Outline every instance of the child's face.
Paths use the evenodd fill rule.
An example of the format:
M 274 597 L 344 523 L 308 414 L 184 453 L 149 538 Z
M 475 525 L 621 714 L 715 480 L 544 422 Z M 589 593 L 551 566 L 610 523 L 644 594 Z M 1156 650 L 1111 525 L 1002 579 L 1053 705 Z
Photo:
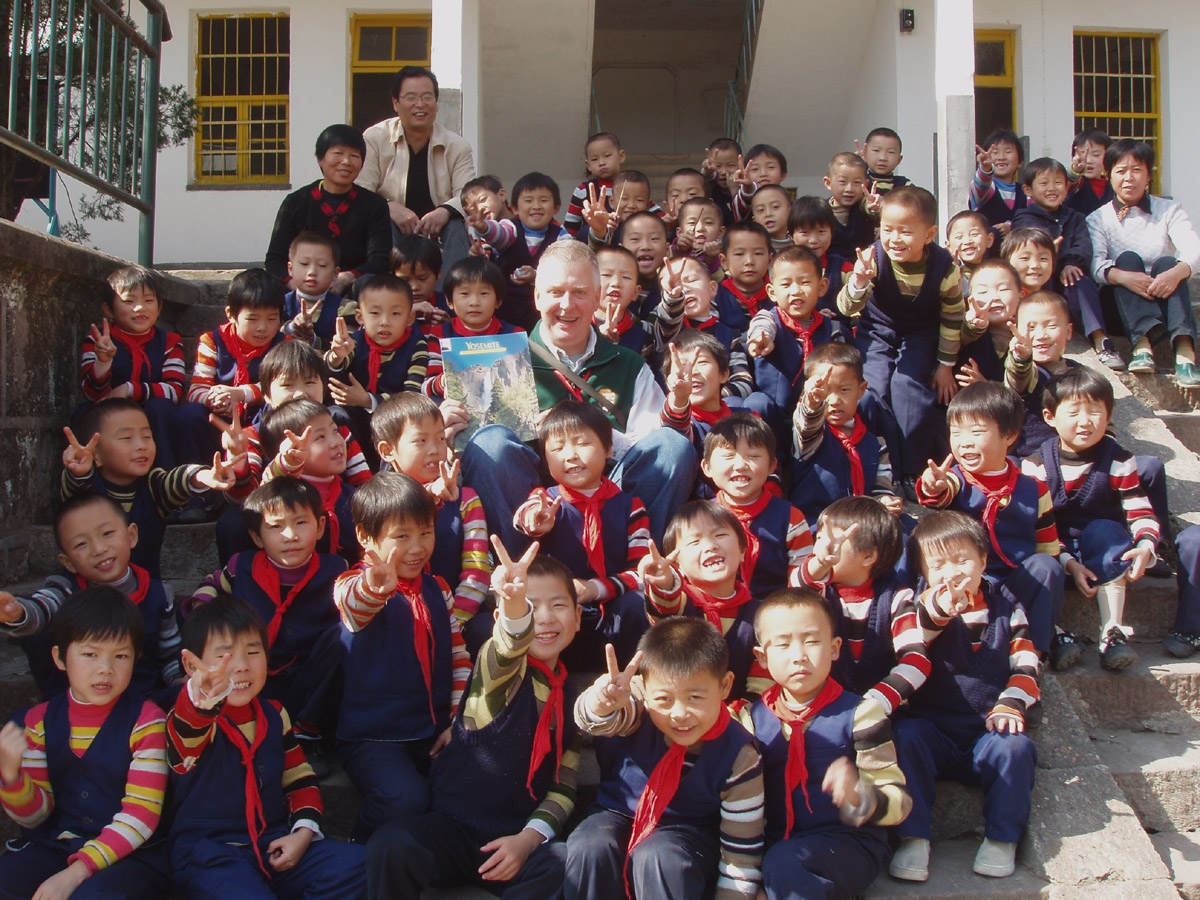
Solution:
M 413 321 L 413 311 L 412 304 L 407 296 L 399 291 L 385 290 L 371 290 L 364 295 L 360 295 L 355 317 L 366 333 L 376 344 L 387 347 L 399 341 Z
M 786 175 L 779 160 L 772 156 L 763 154 L 746 161 L 746 174 L 756 185 L 761 186 L 767 184 L 780 184 Z
M 455 315 L 469 329 L 480 331 L 488 327 L 492 321 L 499 303 L 494 287 L 485 281 L 459 283 L 447 299 Z
M 1104 159 L 1106 148 L 1102 145 L 1088 140 L 1084 145 L 1085 155 L 1085 166 L 1083 174 L 1088 178 L 1100 178 L 1105 176 Z
M 1073 328 L 1066 313 L 1055 305 L 1040 302 L 1019 304 L 1017 318 L 1018 328 L 1022 333 L 1030 335 L 1033 361 L 1041 366 L 1061 360 L 1072 334 Z
M 730 236 L 727 250 L 723 251 L 720 258 L 722 265 L 736 284 L 744 291 L 756 291 L 764 285 L 770 261 L 770 251 L 768 241 L 764 240 L 761 235 L 749 232 L 736 232 Z
M 696 205 L 689 208 L 679 221 L 677 230 L 682 234 L 691 235 L 696 246 L 720 240 L 725 230 L 722 218 L 718 210 L 711 206 L 702 206 Z
M 431 270 L 422 263 L 416 263 L 407 263 L 396 268 L 394 274 L 403 279 L 409 284 L 413 297 L 413 304 L 425 302 L 434 303 L 436 283 L 439 273 Z
M 518 218 L 526 228 L 539 231 L 547 228 L 559 210 L 559 205 L 555 202 L 553 194 L 548 188 L 535 188 L 523 190 L 517 198 L 516 209 Z
M 610 140 L 603 139 L 595 141 L 588 145 L 585 151 L 585 163 L 590 176 L 604 180 L 611 180 L 620 170 L 621 165 L 625 160 L 625 152 L 617 148 Z
M 846 426 L 857 414 L 857 407 L 867 389 L 867 383 L 860 378 L 853 367 L 845 365 L 830 366 L 826 404 L 825 421 L 831 426 L 841 428 Z
M 962 418 L 949 421 L 949 431 L 950 447 L 956 461 L 962 470 L 975 475 L 999 472 L 1005 468 L 1008 451 L 1019 435 L 1014 434 L 1008 435 L 1002 433 L 999 424 L 992 420 Z
M 435 538 L 435 524 L 433 520 L 425 521 L 403 518 L 397 518 L 387 523 L 378 536 L 371 537 L 360 527 L 356 528 L 356 535 L 361 546 L 366 550 L 375 553 L 380 560 L 388 561 L 393 551 L 398 550 L 397 576 L 406 581 L 414 581 L 421 577 L 434 550 Z
M 315 296 L 326 293 L 338 272 L 331 250 L 322 244 L 301 243 L 296 247 L 295 252 L 288 262 L 288 272 L 296 287 L 305 294 Z
M 578 633 L 580 627 L 582 608 L 571 597 L 566 583 L 560 578 L 553 575 L 529 575 L 526 587 L 526 597 L 532 605 L 534 639 L 528 651 L 531 657 L 552 666 Z
M 1151 177 L 1150 171 L 1145 164 L 1128 154 L 1117 160 L 1109 175 L 1115 195 L 1123 204 L 1130 205 L 1138 203 L 1147 193 Z
M 210 634 L 198 664 L 209 670 L 217 667 L 225 655 L 230 657 L 227 670 L 233 689 L 225 700 L 226 706 L 243 707 L 249 705 L 265 686 L 268 673 L 268 653 L 261 636 L 257 631 L 249 631 L 234 635 L 227 632 Z M 185 664 L 189 677 L 196 669 L 196 664 L 188 660 Z
M 498 220 L 504 217 L 508 209 L 506 193 L 503 189 L 497 193 L 488 190 L 482 187 L 477 187 L 468 192 L 463 199 L 464 210 L 469 213 L 482 212 L 487 219 Z
M 668 250 L 668 245 L 665 226 L 659 221 L 644 217 L 640 217 L 622 231 L 621 245 L 635 254 L 640 280 L 649 281 L 656 277 Z
M 270 407 L 275 408 L 290 400 L 304 398 L 323 405 L 325 386 L 317 372 L 286 372 L 281 374 L 273 381 L 267 385 L 264 394 L 265 401 Z
M 140 335 L 147 333 L 154 328 L 161 311 L 161 304 L 154 290 L 142 285 L 136 285 L 122 292 L 104 307 L 104 311 L 113 324 L 126 333 Z
M 993 245 L 994 235 L 990 228 L 986 228 L 973 217 L 967 217 L 954 223 L 947 235 L 947 250 L 960 262 L 967 265 L 976 265 L 984 260 L 987 250 Z
M 740 526 L 709 521 L 703 517 L 680 529 L 675 546 L 675 560 L 681 574 L 690 583 L 714 593 L 731 593 L 735 587 L 745 552 L 740 542 Z
M 727 445 L 715 446 L 701 465 L 704 474 L 710 478 L 718 488 L 737 504 L 744 505 L 757 500 L 769 475 L 775 470 L 776 460 L 765 447 L 752 446 L 744 439 L 740 439 L 733 448 Z
M 675 677 L 658 672 L 644 676 L 645 709 L 655 727 L 673 743 L 686 747 L 696 744 L 722 717 L 729 715 L 725 702 L 733 685 L 733 674 L 729 671 L 721 679 L 708 672 L 697 672 L 687 676 Z
M 73 695 L 80 702 L 102 707 L 111 704 L 123 694 L 130 684 L 137 653 L 129 636 L 103 639 L 87 636 L 68 645 L 64 654 L 59 646 L 55 646 L 52 657 L 57 668 L 65 672 Z
M 707 319 L 712 311 L 712 303 L 718 287 L 717 283 L 713 281 L 704 265 L 694 259 L 688 259 L 683 265 L 680 280 L 684 296 L 684 313 L 689 319 L 700 320 Z M 660 273 L 660 282 L 666 280 L 666 273 Z M 679 264 L 672 261 L 673 267 Z
M 988 324 L 992 326 L 1000 326 L 1015 320 L 1020 297 L 1020 287 L 1009 272 L 997 267 L 984 269 L 978 272 L 970 279 L 970 298 L 986 305 Z
M 306 424 L 311 431 L 308 447 L 308 456 L 303 468 L 304 474 L 319 478 L 328 478 L 344 474 L 347 465 L 346 452 L 346 442 L 329 414 L 324 414 L 314 418 Z
M 153 435 L 146 415 L 140 410 L 118 410 L 106 416 L 99 430 L 99 440 L 94 452 L 95 463 L 107 480 L 127 483 L 146 475 L 152 468 L 156 451 Z
M 648 185 L 630 182 L 625 182 L 613 187 L 613 202 L 617 205 L 615 210 L 619 220 L 623 222 L 635 213 L 648 210 L 651 204 L 650 191 Z
M 1043 411 L 1045 421 L 1057 432 L 1062 447 L 1073 452 L 1085 451 L 1096 445 L 1105 435 L 1110 419 L 1110 412 L 1101 400 L 1080 396 L 1063 400 L 1052 414 L 1048 409 Z
M 259 348 L 268 346 L 275 338 L 281 327 L 281 312 L 274 308 L 259 308 L 243 307 L 234 316 L 227 306 L 226 311 L 229 322 L 233 324 L 240 339 L 251 346 Z
M 720 408 L 722 387 L 728 380 L 730 372 L 720 368 L 717 361 L 708 349 L 698 348 L 695 352 L 691 372 L 691 389 L 690 402 L 692 406 L 706 410 L 714 411 Z
M 265 551 L 270 560 L 278 566 L 291 569 L 306 565 L 315 551 L 317 543 L 324 533 L 326 521 L 325 515 L 317 515 L 306 503 L 292 508 L 278 504 L 263 511 L 261 524 L 257 532 L 250 532 L 256 546 Z
M 598 260 L 601 282 L 601 295 L 602 301 L 599 313 L 605 315 L 609 304 L 616 304 L 622 316 L 628 307 L 638 295 L 638 268 L 636 262 L 623 253 L 609 251 L 598 254 Z
M 728 178 L 738 169 L 739 153 L 731 148 L 716 151 L 711 154 L 712 163 L 717 182 L 723 187 L 728 188 Z
M 763 226 L 773 238 L 782 238 L 787 236 L 787 222 L 789 206 L 786 195 L 777 190 L 757 191 L 752 200 L 751 209 L 753 220 Z
M 877 135 L 867 142 L 863 150 L 863 157 L 872 171 L 880 175 L 888 175 L 892 173 L 902 160 L 901 149 L 901 142 L 889 136 Z
M 1065 174 L 1052 170 L 1048 170 L 1037 174 L 1030 185 L 1023 188 L 1025 192 L 1039 208 L 1052 212 L 1057 211 L 1068 197 L 1068 183 Z
M 777 306 L 795 320 L 808 320 L 828 287 L 828 281 L 813 265 L 806 261 L 776 262 L 772 270 L 772 276 L 766 287 L 768 295 Z
M 820 224 L 807 228 L 796 228 L 791 231 L 791 238 L 794 245 L 807 247 L 820 257 L 823 258 L 827 252 L 832 241 L 832 230 L 828 225 Z
M 443 421 L 431 415 L 416 422 L 405 422 L 400 436 L 392 443 L 380 442 L 377 447 L 380 456 L 397 470 L 422 484 L 433 483 L 440 475 L 440 465 L 447 461 L 447 448 Z
M 137 542 L 137 526 L 104 505 L 98 504 L 78 509 L 65 515 L 59 524 L 58 537 L 62 550 L 56 558 L 70 572 L 81 577 L 90 584 L 112 584 L 121 580 L 128 571 L 131 553 Z
M 1005 181 L 1013 181 L 1020 165 L 1021 150 L 1015 145 L 1006 141 L 999 141 L 988 148 L 991 155 L 992 166 L 994 175 Z
M 966 592 L 972 596 L 978 593 L 986 567 L 986 558 L 981 555 L 977 547 L 969 540 L 953 540 L 946 546 L 930 546 L 921 548 L 923 574 L 931 588 L 949 587 L 964 577 L 967 577 Z
M 669 210 L 672 204 L 676 204 L 676 208 L 684 202 L 689 199 L 705 196 L 705 183 L 703 175 L 697 174 L 675 175 L 668 180 L 666 194 L 666 206 Z
M 824 179 L 825 186 L 830 192 L 832 198 L 837 205 L 843 207 L 850 207 L 862 200 L 865 192 L 866 174 L 861 167 L 841 163 L 830 166 L 829 173 Z
M 549 474 L 554 481 L 575 490 L 590 490 L 599 486 L 604 476 L 605 467 L 610 451 L 604 447 L 599 436 L 590 430 L 583 429 L 570 433 L 558 433 L 548 436 L 544 442 L 544 450 Z
M 773 681 L 782 687 L 791 702 L 807 703 L 818 695 L 829 677 L 832 665 L 840 653 L 841 639 L 835 636 L 828 615 L 812 606 L 783 607 L 775 606 L 764 611 L 758 621 L 758 645 L 754 649 L 755 658 L 767 669 Z
M 1027 242 L 1015 248 L 1009 256 L 1008 261 L 1016 270 L 1027 293 L 1031 293 L 1041 289 L 1053 277 L 1054 261 L 1054 254 L 1048 249 L 1032 242 Z
M 919 214 L 905 206 L 896 203 L 885 205 L 881 212 L 879 237 L 884 249 L 891 261 L 901 263 L 911 263 L 918 262 L 924 258 L 927 246 L 937 237 L 937 227 L 924 221 Z

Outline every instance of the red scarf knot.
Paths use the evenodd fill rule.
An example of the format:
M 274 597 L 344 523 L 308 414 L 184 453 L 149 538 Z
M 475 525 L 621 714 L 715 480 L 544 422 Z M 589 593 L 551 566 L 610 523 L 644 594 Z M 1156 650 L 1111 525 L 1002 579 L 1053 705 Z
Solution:
M 1020 475 L 1020 469 L 1010 461 L 1006 460 L 1007 466 L 1005 471 L 999 475 L 989 476 L 976 476 L 959 467 L 960 472 L 968 484 L 972 485 L 985 494 L 986 500 L 983 516 L 983 523 L 987 531 L 993 548 L 1001 560 L 1012 569 L 1017 565 L 1005 554 L 996 532 L 996 522 L 999 512 L 1007 506 L 1008 498 L 1013 494 Z
M 866 435 L 867 430 L 861 416 L 856 416 L 849 434 L 842 428 L 830 425 L 827 430 L 838 440 L 847 455 L 849 464 L 851 484 L 851 495 L 856 497 L 865 495 L 865 480 L 862 462 L 857 446 Z
M 608 575 L 604 550 L 601 511 L 606 501 L 619 495 L 621 489 L 608 478 L 604 478 L 598 488 L 589 496 L 564 485 L 559 485 L 560 494 L 563 500 L 580 511 L 583 516 L 583 532 L 582 537 L 589 565 L 595 577 L 603 579 Z
M 559 661 L 553 671 L 545 663 L 531 656 L 527 656 L 528 666 L 545 677 L 550 687 L 550 694 L 541 712 L 535 733 L 527 782 L 527 788 L 532 798 L 538 800 L 533 790 L 533 781 L 543 761 L 551 750 L 551 732 L 553 732 L 556 756 L 555 773 L 556 780 L 561 767 L 563 751 L 564 707 L 564 686 L 567 676 L 566 667 Z
M 747 545 L 741 568 L 741 577 L 744 582 L 750 583 L 760 552 L 760 540 L 753 526 L 755 519 L 762 513 L 773 498 L 765 489 L 755 501 L 747 505 L 740 505 L 735 502 L 723 491 L 718 493 L 717 502 L 731 511 L 737 518 L 745 534 Z
M 363 336 L 368 347 L 368 381 L 367 390 L 372 394 L 377 393 L 378 378 L 384 355 L 392 354 L 408 340 L 412 331 L 411 326 L 406 328 L 399 338 L 390 345 L 381 345 L 374 342 L 364 328 Z

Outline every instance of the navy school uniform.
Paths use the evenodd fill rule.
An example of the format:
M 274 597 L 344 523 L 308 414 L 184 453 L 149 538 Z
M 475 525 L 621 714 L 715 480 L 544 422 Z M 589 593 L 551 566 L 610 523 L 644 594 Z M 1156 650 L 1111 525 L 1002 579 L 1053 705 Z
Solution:
M 757 391 L 765 395 L 770 405 L 768 419 L 773 427 L 786 426 L 803 391 L 806 350 L 801 337 L 784 323 L 777 308 L 770 308 L 770 315 L 775 326 L 776 335 L 772 352 L 766 356 L 753 358 L 752 363 L 754 381 Z M 807 335 L 812 348 L 831 342 L 844 342 L 845 338 L 839 321 L 814 311 L 812 325 Z
M 842 224 L 835 216 L 832 237 L 828 252 L 847 260 L 857 259 L 857 251 L 875 242 L 875 232 L 877 220 L 869 216 L 862 208 L 861 202 L 850 207 L 846 224 Z
M 744 334 L 748 329 L 752 316 L 761 309 L 770 308 L 774 305 L 768 298 L 765 284 L 748 296 L 733 282 L 732 278 L 726 277 L 719 285 L 713 303 L 718 317 L 723 324 L 730 328 L 738 335 Z
M 530 331 L 540 318 L 534 304 L 533 284 L 515 284 L 510 277 L 518 269 L 526 266 L 536 267 L 544 249 L 557 241 L 563 227 L 554 219 L 546 230 L 545 238 L 535 251 L 531 251 L 527 243 L 525 226 L 516 218 L 513 222 L 517 232 L 515 240 L 498 255 L 497 263 L 506 277 L 506 291 L 503 301 L 496 313 L 500 319 L 526 331 Z
M 317 318 L 312 323 L 314 332 L 323 347 L 329 347 L 335 333 L 339 310 L 343 302 L 343 297 L 329 290 L 324 296 L 321 302 L 321 309 Z M 300 312 L 300 298 L 295 290 L 288 292 L 285 296 L 285 320 L 291 322 Z

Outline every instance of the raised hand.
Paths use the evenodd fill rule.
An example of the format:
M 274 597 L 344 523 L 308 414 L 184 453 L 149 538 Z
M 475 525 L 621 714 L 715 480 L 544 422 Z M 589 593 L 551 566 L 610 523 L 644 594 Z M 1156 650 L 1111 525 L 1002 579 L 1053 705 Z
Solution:
M 278 450 L 278 457 L 283 468 L 289 472 L 297 472 L 301 470 L 307 461 L 312 433 L 312 425 L 307 425 L 302 433 L 298 436 L 290 430 L 285 430 L 284 439 L 281 443 Z
M 866 212 L 873 217 L 878 217 L 883 201 L 883 195 L 875 189 L 877 186 L 875 181 L 869 180 L 864 195 L 864 203 Z
M 233 687 L 229 672 L 232 656 L 228 654 L 223 654 L 214 666 L 206 667 L 201 659 L 189 650 L 183 649 L 181 655 L 185 671 L 190 671 L 189 682 L 189 695 L 198 709 L 211 710 L 223 701 L 232 691 Z
M 605 649 L 607 672 L 599 677 L 588 690 L 586 703 L 590 713 L 597 718 L 605 718 L 627 704 L 632 694 L 632 681 L 641 663 L 642 654 L 639 650 L 624 669 L 619 668 L 615 648 L 607 643 Z
M 1009 322 L 1009 328 L 1012 335 L 1009 345 L 1009 351 L 1015 359 L 1023 362 L 1032 359 L 1032 342 L 1030 334 L 1021 332 L 1015 323 Z
M 291 324 L 293 337 L 305 343 L 312 343 L 315 336 L 312 319 L 307 300 L 300 298 L 299 305 L 299 312 L 293 319 Z
M 804 386 L 804 407 L 811 412 L 815 412 L 821 408 L 829 394 L 829 383 L 833 369 L 832 365 L 822 365 L 813 377 L 806 379 Z
M 927 461 L 927 468 L 921 477 L 920 483 L 923 492 L 928 496 L 934 497 L 945 493 L 949 488 L 949 483 L 947 475 L 954 463 L 954 456 L 950 453 L 940 466 L 931 459 Z
M 64 467 L 73 475 L 80 478 L 86 477 L 91 473 L 94 463 L 94 452 L 100 437 L 98 433 L 92 436 L 86 445 L 80 444 L 70 427 L 64 427 L 63 431 L 68 441 L 68 446 L 64 451 L 62 459 Z
M 99 329 L 95 324 L 90 326 L 89 331 L 93 344 L 96 362 L 96 367 L 106 373 L 116 353 L 117 349 L 111 336 L 110 325 L 107 319 L 102 319 Z
M 332 378 L 328 385 L 331 397 L 338 406 L 349 407 L 371 408 L 371 395 L 356 378 L 351 372 L 347 372 L 348 384 Z
M 533 497 L 538 503 L 526 511 L 523 523 L 523 530 L 531 536 L 539 537 L 544 535 L 552 529 L 562 500 L 561 496 L 557 496 L 552 501 L 546 489 L 536 488 Z
M 354 342 L 349 332 L 344 318 L 339 316 L 335 324 L 335 332 L 330 344 L 330 357 L 329 362 L 331 367 L 340 369 L 342 365 L 354 350 Z
M 363 573 L 364 582 L 368 590 L 376 596 L 389 596 L 396 591 L 399 567 L 401 562 L 401 549 L 397 547 L 391 550 L 386 559 L 382 559 L 374 550 L 365 550 L 363 559 L 365 566 Z
M 856 291 L 864 291 L 877 278 L 878 270 L 874 253 L 874 245 L 856 251 L 856 260 L 851 278 L 852 284 Z
M 526 611 L 525 600 L 528 578 L 528 569 L 540 548 L 539 542 L 533 542 L 523 555 L 514 561 L 496 534 L 491 534 L 490 540 L 499 562 L 493 570 L 491 578 L 491 588 L 504 604 L 504 612 L 507 618 L 514 619 L 520 618 Z
M 441 502 L 456 502 L 459 498 L 460 493 L 458 483 L 460 464 L 457 459 L 452 462 L 445 461 L 439 462 L 439 477 L 425 486 L 427 491 Z
M 661 593 L 669 590 L 676 585 L 676 577 L 671 558 L 661 555 L 655 542 L 651 540 L 649 544 L 649 553 L 641 558 L 638 565 L 638 575 L 642 583 Z
M 12 721 L 7 721 L 0 730 L 0 778 L 6 786 L 15 786 L 20 774 L 24 754 L 28 747 L 24 727 Z
M 8 592 L 0 591 L 0 623 L 9 624 L 15 624 L 23 619 L 25 614 L 23 608 L 15 596 Z
M 246 465 L 247 459 L 246 453 L 224 460 L 221 452 L 217 452 L 213 458 L 213 462 L 211 468 L 198 470 L 192 480 L 199 485 L 215 491 L 227 491 L 235 485 L 237 480 L 236 468 Z
M 670 398 L 670 402 L 673 409 L 682 410 L 690 407 L 690 398 L 692 390 L 692 374 L 696 356 L 695 352 L 685 355 L 680 351 L 675 343 L 671 342 L 668 346 L 671 362 L 671 368 L 666 377 L 666 385 Z

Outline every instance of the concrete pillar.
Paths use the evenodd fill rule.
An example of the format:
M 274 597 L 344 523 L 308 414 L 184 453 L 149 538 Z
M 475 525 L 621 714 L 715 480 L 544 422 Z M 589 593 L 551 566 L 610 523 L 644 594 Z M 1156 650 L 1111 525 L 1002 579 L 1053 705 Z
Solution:
M 940 222 L 944 231 L 945 224 L 954 213 L 965 207 L 974 170 L 974 9 L 971 0 L 934 0 L 935 49 L 934 60 L 934 79 L 937 110 L 937 188 Z
M 451 130 L 459 133 L 474 147 L 476 158 L 480 156 L 479 87 L 480 78 L 479 17 L 479 0 L 439 0 L 432 6 L 431 68 L 437 76 L 441 95 L 439 103 L 439 122 Z

